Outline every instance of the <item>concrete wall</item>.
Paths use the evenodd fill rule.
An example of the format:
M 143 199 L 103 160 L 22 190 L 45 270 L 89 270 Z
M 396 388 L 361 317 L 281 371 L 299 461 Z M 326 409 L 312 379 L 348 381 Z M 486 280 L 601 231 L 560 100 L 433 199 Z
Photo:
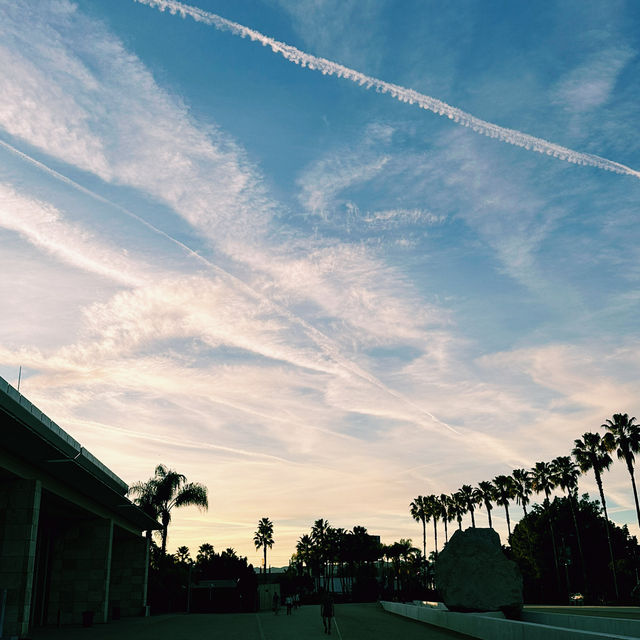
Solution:
M 602 632 L 635 638 L 640 638 L 640 620 L 596 616 L 592 615 L 578 615 L 529 611 L 523 610 L 522 619 L 527 622 L 546 625 L 559 626 L 572 629 L 601 633 Z
M 0 524 L 1 531 L 0 558 L 0 589 L 7 589 L 7 595 L 3 634 L 7 636 L 28 634 L 33 590 L 33 579 L 38 523 L 41 495 L 41 483 L 36 480 L 28 480 L 16 479 L 3 482 L 0 486 L 0 509 L 2 513 Z
M 381 602 L 383 608 L 390 612 L 483 640 L 590 640 L 638 637 L 636 636 L 616 635 L 612 624 L 607 631 L 594 631 L 556 626 L 552 624 L 538 624 L 509 620 L 488 614 L 475 614 L 444 611 L 427 607 L 393 602 Z
M 148 547 L 148 539 L 134 536 L 115 530 L 112 548 L 110 593 L 110 616 L 117 617 L 118 612 L 121 616 L 135 616 L 143 613 L 147 595 Z
M 86 611 L 94 611 L 93 622 L 102 623 L 107 622 L 108 612 L 113 526 L 113 521 L 109 519 L 94 518 L 78 522 L 56 536 L 53 547 L 47 623 L 55 625 L 58 621 L 62 624 L 77 624 L 82 622 L 82 614 Z

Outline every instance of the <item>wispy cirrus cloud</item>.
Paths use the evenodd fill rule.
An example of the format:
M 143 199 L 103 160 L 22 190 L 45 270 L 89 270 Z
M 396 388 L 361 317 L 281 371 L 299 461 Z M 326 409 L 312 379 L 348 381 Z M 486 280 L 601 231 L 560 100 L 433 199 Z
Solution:
M 630 47 L 622 46 L 608 48 L 598 52 L 578 66 L 569 71 L 557 82 L 554 92 L 554 102 L 569 111 L 579 113 L 596 109 L 607 103 L 615 86 L 618 77 L 628 63 L 637 54 Z
M 50 204 L 19 193 L 10 185 L 0 183 L 0 227 L 16 232 L 37 247 L 73 266 L 114 280 L 123 285 L 136 286 L 151 280 L 152 274 L 143 264 L 137 263 L 115 247 L 110 248 L 102 241 L 98 241 L 92 233 L 76 224 L 67 222 L 61 212 Z
M 70 2 L 54 3 L 39 11 L 28 3 L 19 2 L 3 8 L 4 16 L 0 30 L 4 41 L 0 79 L 0 124 L 8 133 L 65 162 L 96 175 L 106 182 L 134 187 L 167 204 L 192 224 L 204 231 L 211 242 L 242 232 L 243 237 L 260 235 L 271 214 L 271 207 L 258 176 L 246 160 L 243 151 L 210 122 L 204 130 L 198 127 L 179 98 L 160 88 L 144 65 L 99 23 L 86 17 Z M 29 34 L 22 28 L 25 22 L 30 23 Z

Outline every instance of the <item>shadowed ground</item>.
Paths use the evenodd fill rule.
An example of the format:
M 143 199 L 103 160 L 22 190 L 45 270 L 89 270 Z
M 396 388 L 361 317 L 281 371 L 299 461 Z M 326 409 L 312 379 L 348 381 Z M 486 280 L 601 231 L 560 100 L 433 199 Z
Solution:
M 324 634 L 319 606 L 303 606 L 287 617 L 283 608 L 277 617 L 271 611 L 257 614 L 211 614 L 167 615 L 123 620 L 87 628 L 41 629 L 32 634 L 33 640 L 196 640 L 214 638 L 222 640 L 310 640 L 329 637 Z M 455 640 L 469 637 L 387 613 L 375 604 L 349 604 L 337 606 L 331 637 L 340 640 L 393 640 L 397 638 L 404 640 Z

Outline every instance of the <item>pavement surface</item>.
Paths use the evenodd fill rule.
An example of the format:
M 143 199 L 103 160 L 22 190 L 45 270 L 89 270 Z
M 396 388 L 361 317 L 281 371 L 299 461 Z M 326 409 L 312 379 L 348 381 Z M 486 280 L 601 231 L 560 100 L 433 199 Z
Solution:
M 346 604 L 337 606 L 331 636 L 324 634 L 319 606 L 303 606 L 288 616 L 283 608 L 277 616 L 270 612 L 251 614 L 184 614 L 125 619 L 89 628 L 67 627 L 60 629 L 38 629 L 32 635 L 33 640 L 259 640 L 311 640 L 330 637 L 339 640 L 452 640 L 469 638 L 467 636 L 414 621 L 386 612 L 378 604 Z

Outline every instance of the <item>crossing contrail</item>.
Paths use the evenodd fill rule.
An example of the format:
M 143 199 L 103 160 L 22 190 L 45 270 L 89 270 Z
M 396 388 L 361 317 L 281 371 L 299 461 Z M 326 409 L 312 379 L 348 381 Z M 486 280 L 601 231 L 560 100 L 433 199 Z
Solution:
M 0 147 L 12 153 L 56 179 L 86 195 L 102 203 L 115 208 L 182 249 L 188 254 L 243 291 L 252 299 L 264 305 L 275 313 L 287 318 L 291 323 L 301 327 L 305 333 L 319 348 L 325 355 L 342 369 L 367 382 L 428 418 L 432 422 L 444 427 L 454 433 L 459 434 L 457 430 L 414 402 L 403 394 L 386 385 L 378 378 L 343 355 L 332 339 L 286 307 L 272 300 L 239 278 L 198 253 L 182 242 L 128 209 L 90 190 L 52 168 L 14 147 L 0 138 Z
M 399 101 L 415 105 L 441 116 L 445 116 L 462 126 L 467 127 L 480 134 L 535 152 L 552 156 L 571 163 L 593 167 L 621 174 L 640 178 L 640 172 L 620 163 L 596 155 L 579 152 L 528 134 L 516 130 L 503 127 L 481 119 L 437 99 L 410 89 L 372 77 L 332 61 L 306 53 L 292 46 L 274 39 L 259 32 L 210 12 L 173 0 L 133 0 L 142 4 L 185 17 L 189 16 L 194 20 L 241 37 L 247 37 L 268 47 L 275 53 L 300 66 L 319 71 L 324 75 L 332 75 L 347 79 L 368 89 L 375 88 L 378 92 L 387 94 Z

